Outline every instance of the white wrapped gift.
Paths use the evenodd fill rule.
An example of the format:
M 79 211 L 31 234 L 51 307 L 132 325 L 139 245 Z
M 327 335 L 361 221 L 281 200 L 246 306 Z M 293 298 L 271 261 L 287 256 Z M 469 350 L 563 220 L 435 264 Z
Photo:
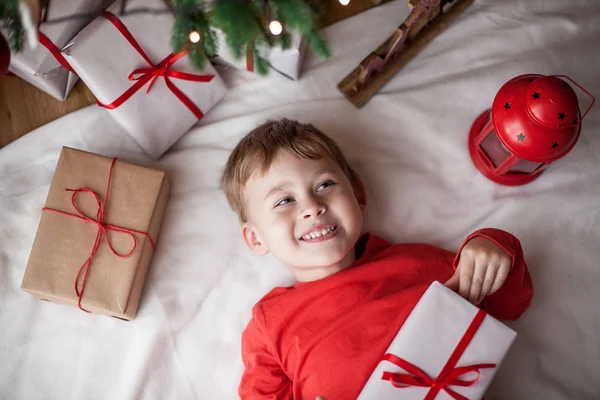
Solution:
M 63 53 L 71 65 L 95 96 L 100 104 L 105 106 L 110 114 L 118 121 L 147 154 L 154 158 L 160 157 L 218 102 L 223 98 L 227 87 L 208 61 L 202 71 L 195 70 L 185 53 L 174 54 L 170 42 L 174 18 L 161 0 L 128 0 L 125 13 L 121 14 L 121 2 L 116 3 L 79 33 L 65 49 Z M 127 13 L 128 9 L 149 9 L 147 13 Z
M 39 27 L 40 36 L 39 43 L 34 47 L 26 46 L 20 52 L 11 54 L 10 71 L 48 94 L 61 101 L 66 99 L 77 80 L 77 76 L 63 65 L 68 65 L 61 57 L 60 50 L 99 13 L 113 1 L 111 0 L 77 0 L 61 1 L 55 0 L 49 2 L 45 18 L 46 22 L 42 21 Z
M 361 392 L 359 399 L 415 399 L 440 400 L 445 399 L 468 400 L 481 399 L 496 373 L 502 360 L 512 344 L 516 336 L 514 331 L 476 307 L 439 282 L 434 282 L 427 290 L 407 319 Z
M 279 46 L 275 46 L 269 49 L 264 49 L 267 53 L 266 59 L 269 65 L 269 74 L 273 73 L 277 73 L 294 80 L 298 80 L 300 76 L 302 63 L 306 48 L 306 41 L 302 40 L 301 35 L 296 32 L 292 32 L 292 43 L 290 48 L 284 50 Z M 225 40 L 225 37 L 222 31 L 217 30 L 218 47 L 217 56 L 212 59 L 216 64 L 226 64 L 235 67 L 235 68 L 254 72 L 254 66 L 252 50 L 245 52 L 245 56 L 241 58 L 236 58 L 229 48 Z

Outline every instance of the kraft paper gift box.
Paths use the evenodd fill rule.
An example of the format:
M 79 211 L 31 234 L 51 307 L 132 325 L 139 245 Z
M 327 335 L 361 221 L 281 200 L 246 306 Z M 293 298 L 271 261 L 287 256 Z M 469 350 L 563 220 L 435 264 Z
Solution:
M 292 32 L 292 43 L 291 47 L 285 50 L 278 46 L 266 50 L 268 54 L 266 58 L 269 64 L 269 75 L 278 73 L 293 80 L 298 80 L 300 77 L 302 64 L 306 49 L 306 43 L 297 32 Z M 236 58 L 227 45 L 223 31 L 217 30 L 218 46 L 217 53 L 218 55 L 211 60 L 216 64 L 226 64 L 239 69 L 255 72 L 253 46 L 246 50 L 245 55 L 241 58 Z
M 373 399 L 381 400 L 394 399 L 444 400 L 448 399 L 465 400 L 481 399 L 497 371 L 501 362 L 511 346 L 516 336 L 514 331 L 476 307 L 439 282 L 434 282 L 427 290 L 414 308 L 364 387 L 359 397 L 360 400 Z
M 58 303 L 79 306 L 84 310 L 129 320 L 135 317 L 169 194 L 169 183 L 165 172 L 128 163 L 119 159 L 114 159 L 78 150 L 64 147 L 59 158 L 23 279 L 21 288 L 38 298 Z M 77 293 L 74 287 L 77 280 Z
M 39 27 L 39 42 L 34 49 L 26 45 L 20 52 L 11 53 L 10 71 L 24 80 L 57 99 L 61 101 L 65 100 L 79 78 L 67 68 L 68 64 L 59 52 L 73 37 L 91 21 L 106 7 L 111 4 L 113 0 L 72 0 L 66 1 L 54 0 L 49 2 L 45 18 L 47 22 L 42 21 Z
M 63 54 L 73 68 L 99 101 L 150 157 L 159 158 L 216 104 L 223 98 L 226 92 L 226 86 L 207 59 L 203 71 L 196 70 L 185 53 L 172 54 L 171 33 L 175 18 L 161 0 L 128 0 L 124 11 L 121 15 L 121 2 L 116 2 L 78 34 L 66 47 Z M 141 13 L 127 13 L 128 9 L 148 8 L 151 12 Z

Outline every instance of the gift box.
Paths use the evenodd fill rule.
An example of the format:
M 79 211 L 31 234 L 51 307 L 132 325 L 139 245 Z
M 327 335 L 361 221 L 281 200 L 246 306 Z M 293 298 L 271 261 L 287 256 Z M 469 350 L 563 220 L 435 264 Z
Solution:
M 85 311 L 103 314 L 129 320 L 135 317 L 169 194 L 169 183 L 165 172 L 78 150 L 64 147 L 59 158 L 23 279 L 21 288 L 38 298 L 58 303 L 78 306 Z
M 113 1 L 106 0 L 71 0 L 69 1 L 49 1 L 44 18 L 39 25 L 39 43 L 34 47 L 26 46 L 19 52 L 11 54 L 10 71 L 41 90 L 59 100 L 65 100 L 75 84 L 78 78 L 61 54 L 61 49 L 88 23 Z
M 178 140 L 225 95 L 227 88 L 210 63 L 206 61 L 204 70 L 198 71 L 193 68 L 185 52 L 173 54 L 170 40 L 174 17 L 160 0 L 129 0 L 122 15 L 122 2 L 117 2 L 80 32 L 66 47 L 63 54 L 103 107 L 118 121 L 147 154 L 157 159 Z M 143 13 L 127 13 L 128 9 L 144 8 L 150 11 Z
M 420 399 L 435 400 L 447 399 L 466 400 L 480 399 L 496 373 L 502 360 L 512 344 L 516 336 L 514 331 L 473 305 L 439 282 L 434 282 L 426 291 L 405 322 L 389 347 L 361 392 L 359 399 Z
M 302 64 L 306 48 L 306 43 L 297 32 L 292 32 L 292 44 L 290 48 L 284 50 L 279 45 L 269 49 L 264 49 L 267 55 L 266 58 L 269 64 L 269 74 L 274 73 L 278 73 L 293 80 L 298 80 L 300 76 Z M 226 43 L 224 34 L 221 30 L 216 30 L 218 42 L 217 56 L 211 59 L 216 64 L 224 64 L 252 72 L 255 72 L 254 57 L 254 43 L 247 47 L 245 52 L 245 56 L 241 58 L 236 58 Z

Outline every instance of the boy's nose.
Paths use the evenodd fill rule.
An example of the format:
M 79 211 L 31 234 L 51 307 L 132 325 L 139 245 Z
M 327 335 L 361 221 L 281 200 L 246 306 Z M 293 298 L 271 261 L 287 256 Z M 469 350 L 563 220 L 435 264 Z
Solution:
M 302 218 L 305 219 L 322 215 L 326 210 L 326 209 L 325 205 L 321 204 L 316 204 L 312 206 L 307 208 L 306 208 L 302 214 Z

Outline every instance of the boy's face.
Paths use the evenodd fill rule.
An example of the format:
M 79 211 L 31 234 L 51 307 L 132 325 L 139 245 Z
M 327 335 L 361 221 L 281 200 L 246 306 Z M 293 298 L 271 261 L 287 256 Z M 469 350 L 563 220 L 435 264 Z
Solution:
M 354 262 L 354 247 L 361 233 L 363 222 L 363 214 L 366 202 L 364 188 L 360 182 L 353 186 L 338 164 L 326 157 L 318 160 L 303 159 L 282 151 L 276 157 L 265 175 L 255 174 L 246 184 L 244 193 L 248 220 L 242 227 L 242 233 L 247 244 L 256 254 L 265 254 L 270 252 L 290 269 L 298 281 L 311 281 L 325 277 L 341 270 Z

